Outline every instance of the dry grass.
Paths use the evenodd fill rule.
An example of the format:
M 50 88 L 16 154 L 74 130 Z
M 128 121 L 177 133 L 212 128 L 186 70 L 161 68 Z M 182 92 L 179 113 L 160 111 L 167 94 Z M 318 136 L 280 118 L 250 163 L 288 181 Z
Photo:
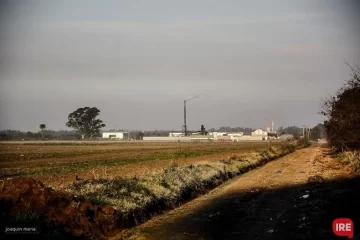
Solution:
M 356 173 L 360 174 L 360 153 L 356 151 L 346 151 L 338 154 L 338 157 L 343 164 L 347 165 L 353 169 Z
M 153 214 L 163 210 L 176 207 L 186 201 L 206 192 L 226 180 L 256 167 L 276 158 L 294 151 L 295 147 L 293 144 L 279 147 L 272 147 L 266 150 L 252 152 L 240 155 L 233 155 L 220 161 L 212 162 L 201 162 L 181 167 L 174 163 L 171 164 L 158 173 L 148 175 L 141 178 L 133 178 L 127 179 L 123 178 L 107 179 L 105 178 L 85 181 L 81 181 L 70 186 L 67 190 L 75 194 L 81 195 L 97 204 L 112 206 L 126 215 L 130 215 L 139 222 L 143 222 Z

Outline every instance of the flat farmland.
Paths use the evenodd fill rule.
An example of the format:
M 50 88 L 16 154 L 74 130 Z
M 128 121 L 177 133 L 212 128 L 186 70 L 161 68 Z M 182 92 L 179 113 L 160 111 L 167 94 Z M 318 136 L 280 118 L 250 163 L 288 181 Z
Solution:
M 77 180 L 82 179 L 112 178 L 119 177 L 140 177 L 147 174 L 157 172 L 170 165 L 175 163 L 180 166 L 205 161 L 217 161 L 242 153 L 266 149 L 270 146 L 280 145 L 280 142 L 266 142 L 262 141 L 256 142 L 166 142 L 144 142 L 140 141 L 128 142 L 64 142 L 33 141 L 31 142 L 4 142 L 0 143 L 0 179 L 19 176 L 29 176 L 41 181 L 47 185 L 57 189 L 62 189 Z

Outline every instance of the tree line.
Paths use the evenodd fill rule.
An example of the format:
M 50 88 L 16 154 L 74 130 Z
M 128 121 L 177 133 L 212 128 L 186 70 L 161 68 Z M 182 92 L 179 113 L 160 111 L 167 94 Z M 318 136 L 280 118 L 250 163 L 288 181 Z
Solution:
M 65 130 L 56 131 L 52 130 L 46 130 L 38 132 L 25 131 L 13 130 L 1 130 L 0 133 L 0 140 L 23 140 L 21 139 L 28 140 L 48 140 L 52 139 L 53 140 L 72 140 L 81 139 L 81 136 L 77 134 L 74 130 L 69 131 Z
M 332 96 L 326 99 L 322 105 L 321 114 L 327 118 L 324 123 L 327 133 L 327 138 L 329 143 L 335 150 L 340 151 L 360 149 L 360 68 L 358 67 L 354 68 L 349 65 L 351 72 L 350 80 L 346 81 L 344 85 Z
M 13 130 L 0 130 L 0 140 L 42 140 L 81 140 L 82 138 L 81 134 L 76 130 L 58 130 L 58 131 L 46 129 L 43 129 L 38 132 L 25 131 Z M 109 132 L 129 132 L 129 139 L 140 140 L 145 136 L 169 136 L 169 133 L 174 132 L 180 132 L 176 130 L 150 130 L 142 131 L 138 130 L 116 129 L 110 129 Z M 278 130 L 278 135 L 285 134 L 292 134 L 296 139 L 302 137 L 302 127 L 290 126 L 288 127 L 280 127 Z M 245 134 L 249 134 L 256 129 L 251 128 L 233 127 L 221 127 L 217 129 L 213 128 L 206 131 L 213 132 L 244 132 Z M 325 138 L 326 136 L 325 128 L 323 124 L 319 124 L 311 129 L 311 139 L 316 140 Z M 100 137 L 101 132 L 100 130 L 98 135 L 92 137 L 95 138 Z

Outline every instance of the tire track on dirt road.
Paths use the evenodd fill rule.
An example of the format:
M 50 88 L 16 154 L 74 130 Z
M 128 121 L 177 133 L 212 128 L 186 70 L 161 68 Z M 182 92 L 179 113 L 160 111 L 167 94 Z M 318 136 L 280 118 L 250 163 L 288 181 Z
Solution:
M 352 175 L 349 169 L 333 165 L 339 164 L 329 157 L 324 157 L 322 147 L 309 147 L 295 152 L 286 156 L 268 163 L 264 166 L 251 171 L 236 178 L 205 195 L 161 216 L 155 217 L 149 221 L 133 229 L 128 230 L 117 236 L 114 239 L 199 239 L 282 239 L 281 230 L 276 228 L 288 220 L 286 214 L 295 207 L 294 202 L 309 192 L 304 187 L 310 177 L 317 175 L 326 180 L 330 180 Z

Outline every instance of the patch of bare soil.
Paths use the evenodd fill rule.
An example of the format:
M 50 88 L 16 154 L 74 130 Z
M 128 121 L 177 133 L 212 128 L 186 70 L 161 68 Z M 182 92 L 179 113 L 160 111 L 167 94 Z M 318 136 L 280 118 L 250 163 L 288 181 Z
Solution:
M 102 239 L 121 230 L 125 227 L 133 226 L 134 223 L 125 219 L 121 214 L 111 207 L 103 206 L 97 206 L 86 200 L 75 196 L 70 196 L 64 193 L 59 192 L 47 187 L 40 182 L 30 178 L 18 178 L 7 180 L 0 182 L 0 211 L 2 219 L 3 229 L 6 227 L 15 227 L 6 225 L 6 221 L 12 213 L 35 213 L 40 216 L 45 216 L 49 224 L 53 224 L 57 228 L 63 230 L 63 237 L 68 238 L 69 236 L 84 239 Z M 40 233 L 34 237 L 41 237 L 42 232 L 40 228 Z M 5 232 L 1 232 L 5 237 L 9 237 Z M 29 226 L 20 226 L 24 228 Z
M 338 217 L 349 217 L 353 219 L 355 225 L 360 222 L 359 216 L 356 211 L 360 197 L 356 190 L 360 188 L 360 180 L 350 169 L 343 166 L 336 160 L 324 154 L 324 149 L 317 147 L 302 149 L 247 173 L 214 190 L 207 195 L 198 198 L 166 214 L 156 217 L 140 226 L 123 232 L 112 239 L 115 239 L 218 239 L 330 239 L 335 238 L 331 230 L 331 222 Z M 355 232 L 356 237 L 360 232 Z
M 138 152 L 134 152 L 134 149 L 131 149 L 131 151 L 123 151 L 119 151 L 100 153 L 89 153 L 80 155 L 76 155 L 64 157 L 54 157 L 48 158 L 27 160 L 15 161 L 8 161 L 0 162 L 0 168 L 5 168 L 24 167 L 28 168 L 37 167 L 44 165 L 45 166 L 50 163 L 55 164 L 64 164 L 74 162 L 85 162 L 89 161 L 115 157 L 135 157 L 143 154 L 161 151 L 168 151 L 173 149 L 142 149 Z

